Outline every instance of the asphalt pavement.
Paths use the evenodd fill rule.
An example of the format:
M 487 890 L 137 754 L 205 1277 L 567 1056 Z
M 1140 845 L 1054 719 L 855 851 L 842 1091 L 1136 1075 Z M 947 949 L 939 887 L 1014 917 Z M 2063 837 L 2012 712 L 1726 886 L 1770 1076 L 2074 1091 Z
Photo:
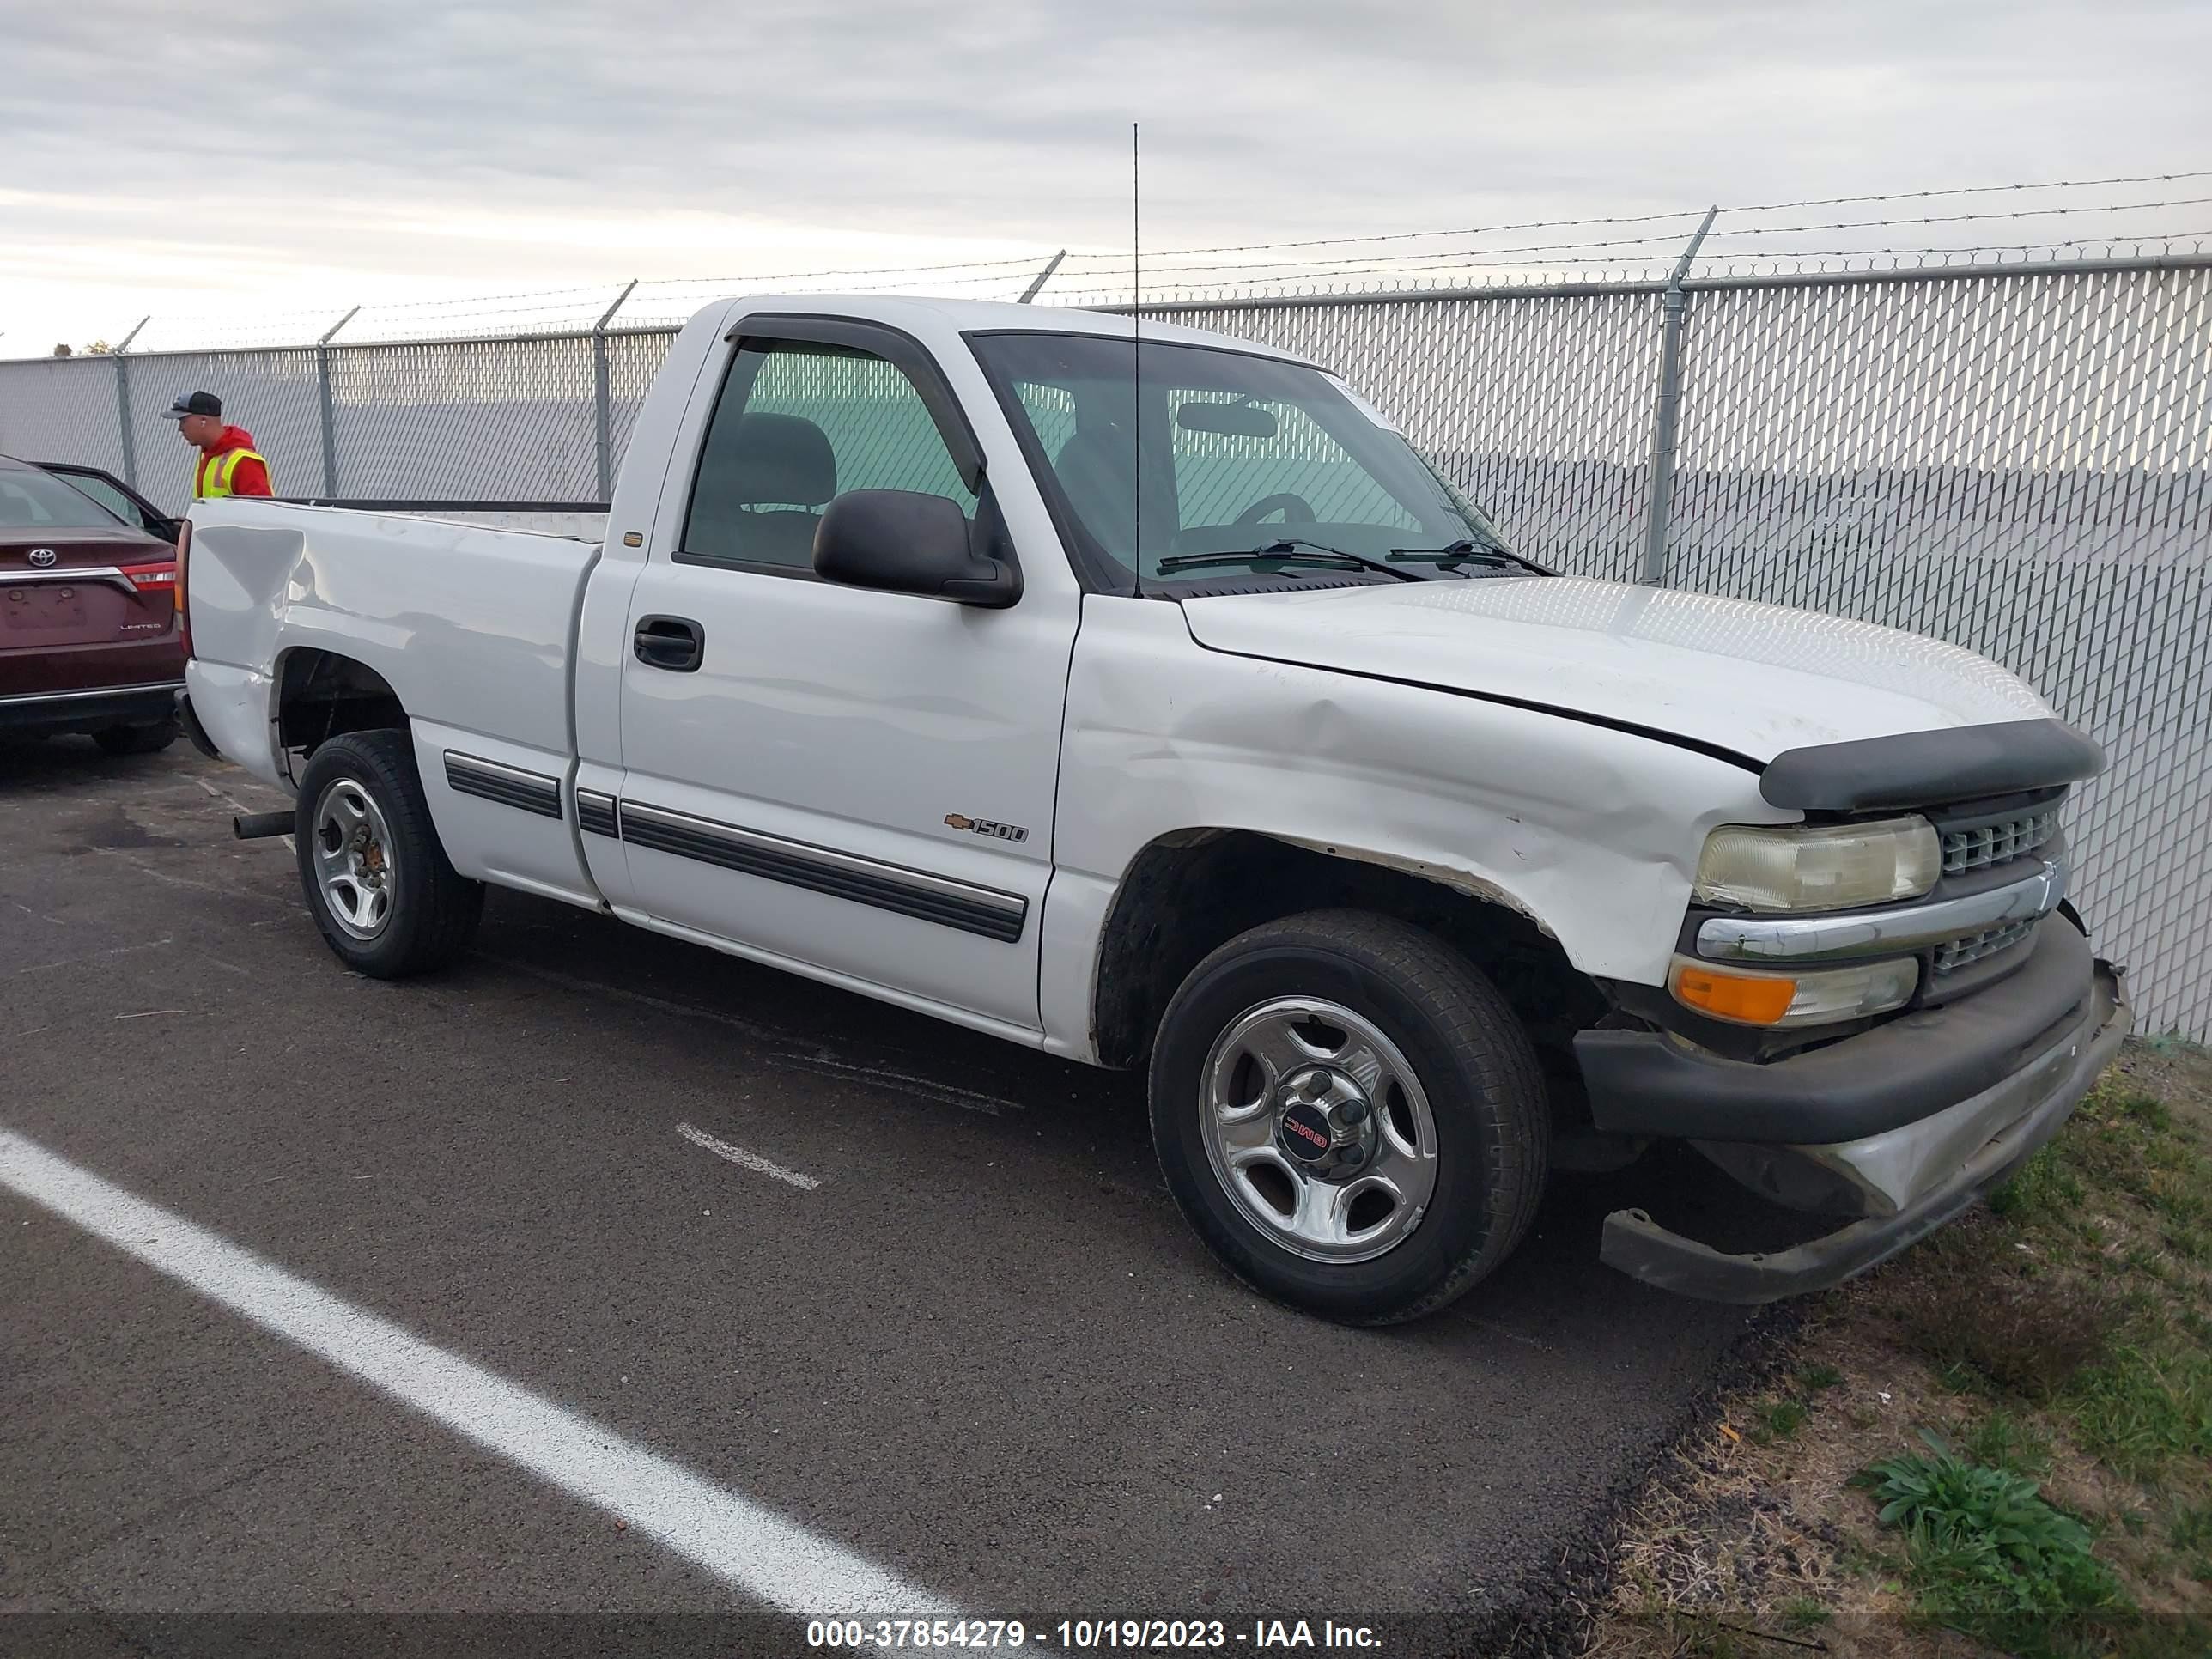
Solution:
M 502 1642 L 600 1653 L 649 1628 L 639 1651 L 806 1650 L 807 1621 L 875 1584 L 984 1622 L 1022 1620 L 1030 1649 L 1103 1650 L 1065 1620 L 1176 1620 L 1229 1651 L 1364 1625 L 1392 1652 L 1480 1650 L 1547 1615 L 1559 1571 L 1743 1348 L 1747 1316 L 1647 1291 L 1597 1264 L 1598 1228 L 1622 1181 L 1563 1177 L 1517 1258 L 1449 1312 L 1405 1328 L 1348 1331 L 1261 1303 L 1223 1274 L 1179 1219 L 1157 1176 L 1135 1079 L 1088 1071 L 552 902 L 495 892 L 474 955 L 437 979 L 391 986 L 348 974 L 307 920 L 286 842 L 233 841 L 230 815 L 285 799 L 185 750 L 119 761 L 71 738 L 0 751 L 0 1650 L 159 1655 L 300 1650 L 490 1652 Z

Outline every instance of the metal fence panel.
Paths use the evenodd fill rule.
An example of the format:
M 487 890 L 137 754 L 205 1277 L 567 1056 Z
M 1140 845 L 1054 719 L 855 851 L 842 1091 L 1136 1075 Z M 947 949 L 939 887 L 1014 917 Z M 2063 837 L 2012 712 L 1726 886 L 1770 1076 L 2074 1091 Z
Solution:
M 2103 946 L 2133 967 L 2140 1013 L 2150 1026 L 2212 1030 L 2212 869 L 2197 853 L 2212 830 L 2212 272 L 2199 267 L 1741 288 L 1694 293 L 1688 322 L 1680 471 L 1668 546 L 1678 585 L 1860 618 L 1949 640 L 2011 667 L 2106 748 L 2112 769 L 2078 793 L 2069 812 L 2077 899 Z
M 225 421 L 248 429 L 269 465 L 273 489 L 280 494 L 308 494 L 321 489 L 320 414 L 315 354 L 311 349 L 295 349 L 133 355 L 123 360 L 129 372 L 131 434 L 137 489 L 166 511 L 180 514 L 190 503 L 198 453 L 180 439 L 178 426 L 163 416 L 179 397 L 204 389 L 222 399 Z
M 589 336 L 368 345 L 331 348 L 339 498 L 590 502 L 597 498 L 594 381 Z
M 1388 415 L 1460 490 L 1484 507 L 1517 549 L 1538 561 L 1577 574 L 1626 579 L 1635 574 L 1650 477 L 1650 422 L 1660 301 L 1653 292 L 1514 295 L 1510 290 L 1478 297 L 1181 307 L 1150 313 L 1164 321 L 1218 331 L 1297 353 L 1334 370 Z
M 635 419 L 653 381 L 678 334 L 678 330 L 667 329 L 608 335 L 605 343 L 609 368 L 611 430 L 611 451 L 617 471 Z
M 1689 283 L 1677 473 L 1664 541 L 1674 586 L 1843 616 L 1952 640 L 2017 671 L 2107 747 L 2113 766 L 2072 808 L 2078 895 L 2102 948 L 2130 964 L 2142 1023 L 2212 1038 L 2212 867 L 2197 853 L 2212 834 L 2212 262 L 2162 261 Z M 256 434 L 283 492 L 368 498 L 584 504 L 599 498 L 600 442 L 617 465 L 673 328 L 568 336 L 0 363 L 0 452 L 136 468 L 155 500 L 180 505 L 190 471 L 161 410 L 178 392 L 206 387 Z M 1338 372 L 1377 405 L 1529 556 L 1572 573 L 1632 580 L 1643 566 L 1662 301 L 1658 284 L 1645 283 L 1456 294 L 1205 301 L 1146 313 L 1295 350 Z M 127 453 L 118 385 L 130 393 Z M 597 362 L 605 362 L 604 435 Z M 337 476 L 325 489 L 325 443 Z
M 31 460 L 71 460 L 100 467 L 120 477 L 125 470 L 118 400 L 117 360 L 103 356 L 0 363 L 0 454 Z

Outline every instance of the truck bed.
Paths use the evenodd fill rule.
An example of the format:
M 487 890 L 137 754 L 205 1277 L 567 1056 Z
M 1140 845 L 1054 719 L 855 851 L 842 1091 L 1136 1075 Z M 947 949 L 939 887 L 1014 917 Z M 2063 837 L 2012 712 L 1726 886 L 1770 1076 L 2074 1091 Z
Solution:
M 409 712 L 421 771 L 456 858 L 468 872 L 587 902 L 592 900 L 566 823 L 556 817 L 518 837 L 511 820 L 481 844 L 503 847 L 490 862 L 475 856 L 467 823 L 489 804 L 451 793 L 447 757 L 455 754 L 567 783 L 574 770 L 572 689 L 578 620 L 585 584 L 599 556 L 599 544 L 568 538 L 397 514 L 362 513 L 234 498 L 195 507 L 186 574 L 193 659 L 187 673 L 194 712 L 216 745 L 269 781 L 289 788 L 294 780 L 274 722 L 288 662 L 301 653 L 325 651 L 364 665 L 386 681 Z

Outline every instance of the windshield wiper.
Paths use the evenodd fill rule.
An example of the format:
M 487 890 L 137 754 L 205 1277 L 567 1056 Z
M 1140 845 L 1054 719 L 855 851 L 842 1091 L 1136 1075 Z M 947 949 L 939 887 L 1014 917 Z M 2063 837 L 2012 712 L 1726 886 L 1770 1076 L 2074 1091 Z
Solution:
M 1392 549 L 1388 556 L 1391 561 L 1401 562 L 1429 562 L 1445 568 L 1471 561 L 1497 567 L 1513 566 L 1545 576 L 1555 574 L 1547 568 L 1499 546 L 1481 544 L 1471 539 L 1462 539 L 1439 549 Z
M 1401 580 L 1419 581 L 1425 579 L 1378 560 L 1319 544 L 1291 538 L 1281 538 L 1263 546 L 1241 551 L 1200 552 L 1171 556 L 1158 562 L 1159 573 L 1217 564 L 1256 562 L 1265 560 L 1300 559 L 1313 562 L 1332 562 L 1352 568 L 1371 569 Z

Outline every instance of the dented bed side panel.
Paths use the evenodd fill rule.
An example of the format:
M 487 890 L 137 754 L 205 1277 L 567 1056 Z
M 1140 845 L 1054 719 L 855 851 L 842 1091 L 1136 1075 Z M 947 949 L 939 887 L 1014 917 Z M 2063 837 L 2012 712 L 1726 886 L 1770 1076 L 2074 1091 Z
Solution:
M 1046 1024 L 1058 1048 L 1080 1051 L 1087 1039 L 1106 894 L 1155 839 L 1196 829 L 1243 830 L 1428 878 L 1526 914 L 1559 939 L 1573 965 L 1591 975 L 1654 985 L 1663 982 L 1705 832 L 1718 823 L 1792 823 L 1800 816 L 1765 804 L 1753 772 L 1701 753 L 1577 720 L 1438 690 L 1207 651 L 1194 641 L 1176 605 L 1097 595 L 1086 599 L 1070 686 L 1062 764 L 1054 905 L 1048 908 L 1048 945 L 1070 969 L 1045 977 Z
M 413 518 L 233 498 L 196 505 L 189 563 L 189 606 L 197 659 L 274 678 L 289 652 L 317 647 L 365 663 L 392 686 L 410 714 L 507 739 L 564 763 L 568 749 L 569 674 L 575 617 L 597 546 L 565 538 Z

